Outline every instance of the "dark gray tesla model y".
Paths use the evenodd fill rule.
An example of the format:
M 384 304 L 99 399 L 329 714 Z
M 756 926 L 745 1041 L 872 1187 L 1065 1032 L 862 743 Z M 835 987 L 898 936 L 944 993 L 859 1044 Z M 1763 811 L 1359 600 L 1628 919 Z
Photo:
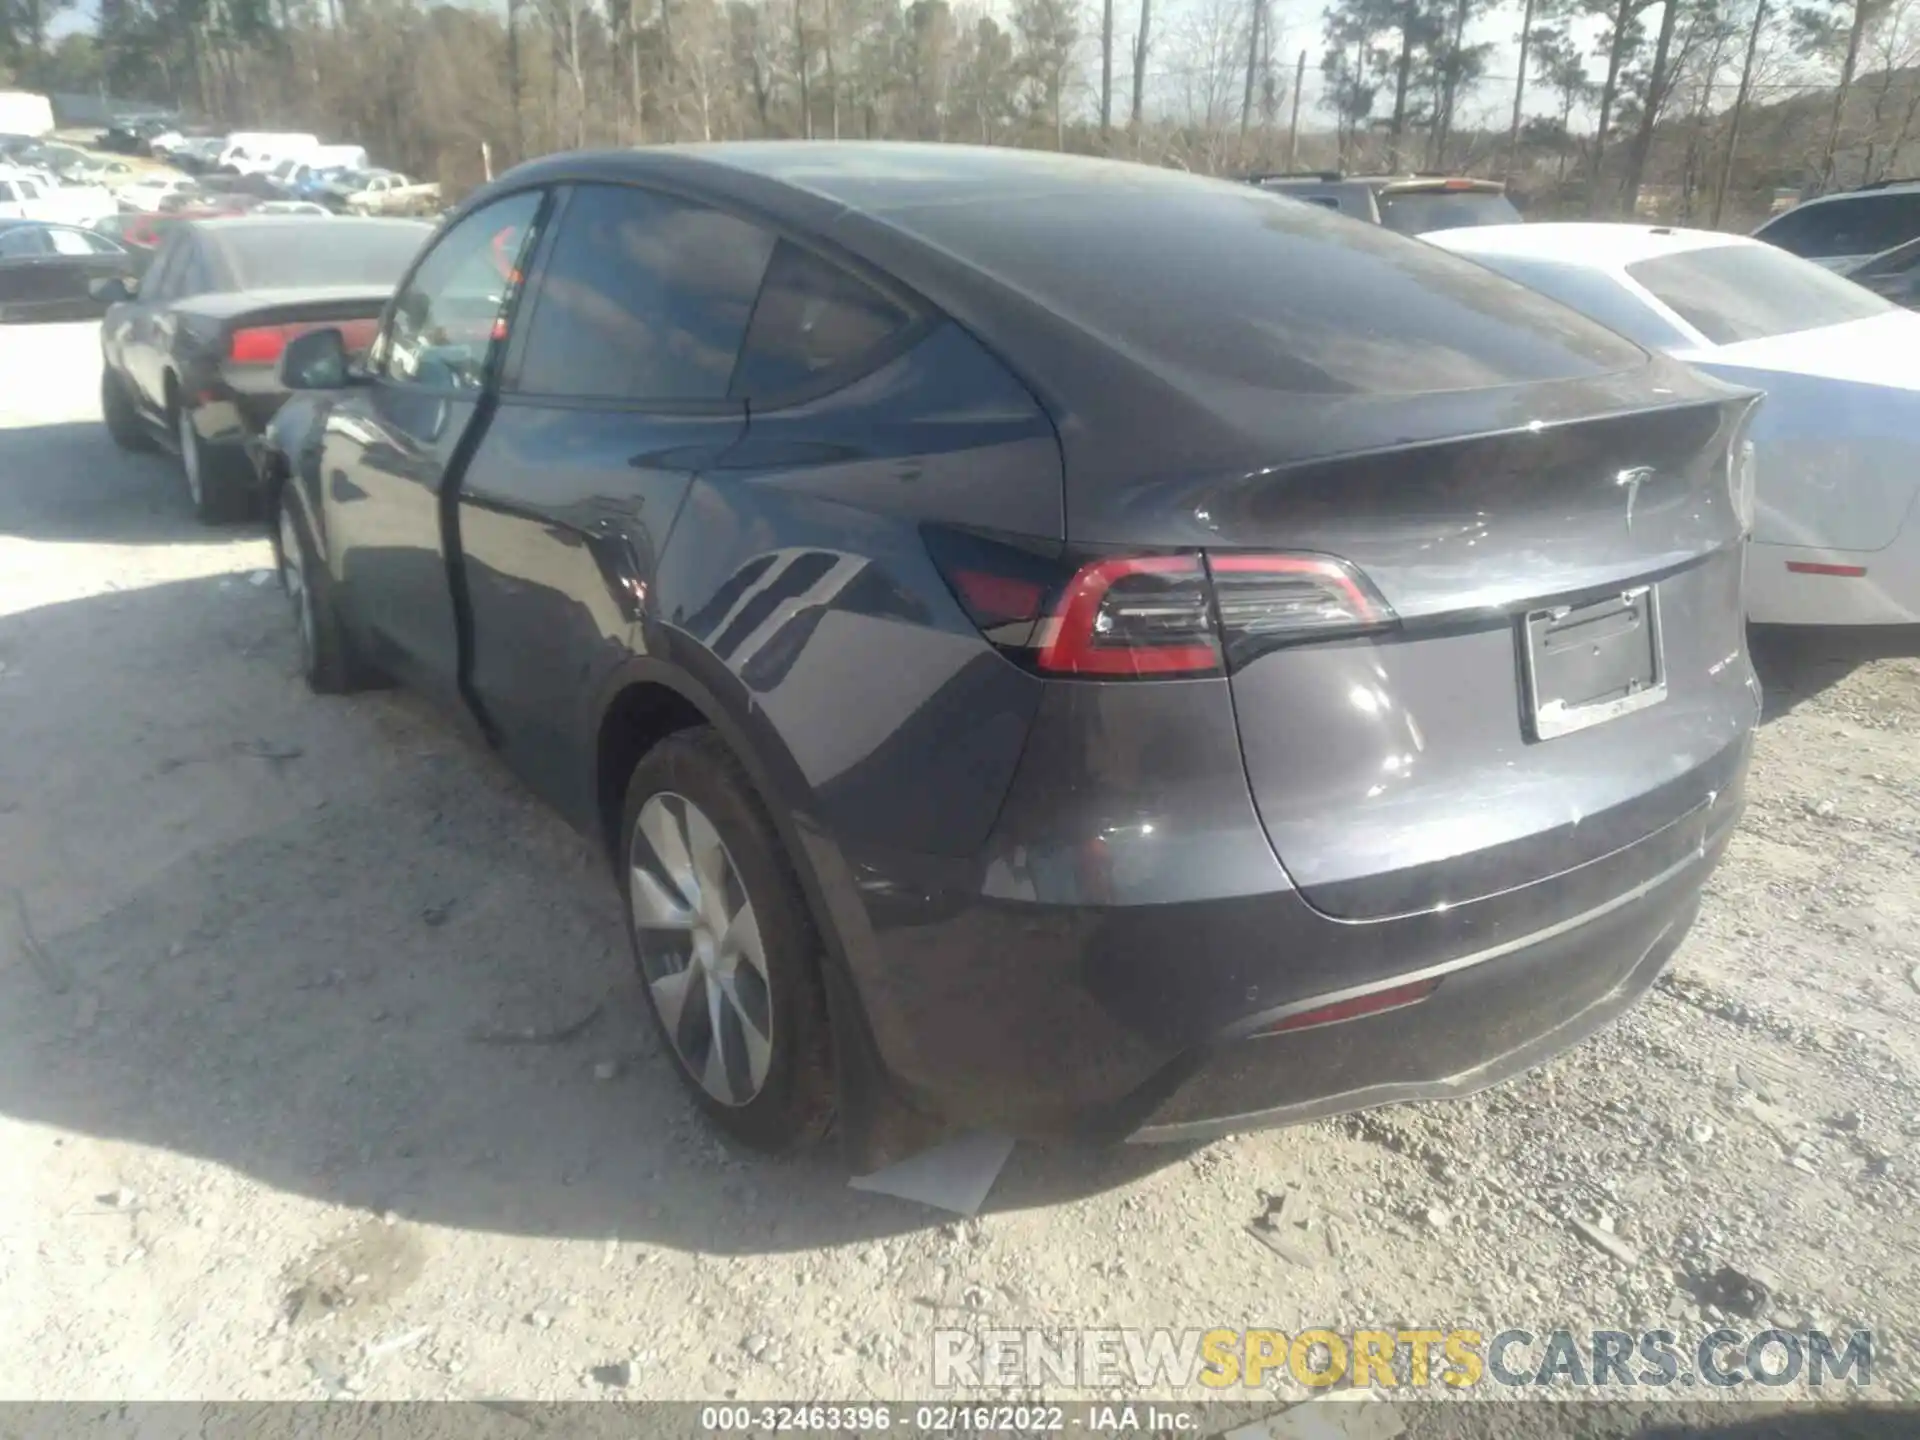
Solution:
M 1472 1090 L 1546 1058 L 1629 1006 L 1675 949 L 1737 815 L 1758 700 L 1740 620 L 1750 395 L 1694 374 L 1482 269 L 1409 239 L 1241 185 L 1092 159 L 959 147 L 785 143 L 561 155 L 520 167 L 473 196 L 446 222 L 395 295 L 364 367 L 326 330 L 293 341 L 282 366 L 291 389 L 263 455 L 284 572 L 316 689 L 401 678 L 443 701 L 612 855 L 654 1012 L 697 1102 L 728 1132 L 769 1147 L 817 1136 L 834 1116 L 863 1164 L 949 1126 L 1170 1139 Z

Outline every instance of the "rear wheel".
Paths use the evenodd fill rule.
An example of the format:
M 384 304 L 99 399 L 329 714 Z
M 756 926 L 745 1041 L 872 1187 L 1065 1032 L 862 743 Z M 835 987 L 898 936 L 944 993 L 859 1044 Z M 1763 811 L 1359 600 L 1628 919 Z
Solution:
M 195 517 L 204 523 L 213 524 L 240 518 L 247 512 L 248 491 L 238 476 L 236 458 L 226 448 L 207 445 L 201 438 L 194 422 L 192 409 L 183 402 L 175 401 L 175 422 L 181 464 Z
M 153 440 L 132 404 L 122 379 L 110 366 L 103 368 L 101 384 L 101 403 L 103 418 L 112 439 L 120 448 L 131 451 L 145 451 L 153 448 Z
M 770 1152 L 801 1148 L 821 1138 L 833 1118 L 830 1032 L 817 963 L 820 944 L 782 844 L 741 766 L 715 731 L 701 727 L 667 737 L 638 761 L 628 786 L 621 829 L 622 878 L 638 965 L 656 1022 L 697 1104 L 715 1125 L 742 1143 Z
M 282 586 L 294 608 L 303 676 L 316 694 L 348 693 L 375 685 L 378 679 L 356 654 L 335 607 L 331 576 L 320 561 L 301 512 L 284 485 L 278 493 L 275 509 L 273 539 Z

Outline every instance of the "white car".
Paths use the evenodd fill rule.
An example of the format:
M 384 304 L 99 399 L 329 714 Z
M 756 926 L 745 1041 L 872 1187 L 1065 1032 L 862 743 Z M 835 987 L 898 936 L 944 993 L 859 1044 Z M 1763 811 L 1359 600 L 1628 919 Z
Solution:
M 0 218 L 22 218 L 43 220 L 85 227 L 115 212 L 115 202 L 104 188 L 86 185 L 74 186 L 62 185 L 46 175 L 26 170 L 0 169 Z
M 1633 339 L 1720 377 L 1767 393 L 1751 432 L 1756 451 L 1756 518 L 1748 560 L 1748 618 L 1761 623 L 1853 625 L 1920 623 L 1920 317 L 1835 274 L 1754 239 L 1718 233 L 1628 224 L 1542 224 L 1433 231 L 1422 238 L 1525 284 Z
M 176 173 L 163 171 L 149 171 L 114 187 L 113 192 L 122 211 L 133 213 L 144 213 L 159 210 L 161 199 L 173 195 L 193 192 L 199 188 L 191 177 Z

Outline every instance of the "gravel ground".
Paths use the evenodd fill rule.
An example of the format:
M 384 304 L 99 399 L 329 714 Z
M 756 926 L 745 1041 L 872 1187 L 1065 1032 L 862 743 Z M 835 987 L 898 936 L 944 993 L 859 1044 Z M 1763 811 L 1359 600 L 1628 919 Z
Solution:
M 1920 1044 L 1920 805 L 1920 644 L 1911 636 L 1758 640 L 1769 697 L 1746 821 L 1669 976 L 1627 1020 L 1538 1073 L 1466 1102 L 1398 1109 L 1188 1149 L 1018 1148 L 980 1219 L 958 1223 L 906 1202 L 851 1192 L 831 1156 L 776 1164 L 728 1152 L 696 1120 L 644 1024 L 611 890 L 594 855 L 491 761 L 404 694 L 319 701 L 296 678 L 292 632 L 255 535 L 197 529 L 168 461 L 116 453 L 97 422 L 95 329 L 84 324 L 0 333 L 0 1155 L 0 1398 L 913 1397 L 930 1393 L 930 1330 L 940 1326 L 1446 1326 L 1708 1330 L 1715 1322 L 1874 1327 L 1876 1394 L 1920 1397 Z M 1725 1266 L 1768 1292 L 1731 1294 Z

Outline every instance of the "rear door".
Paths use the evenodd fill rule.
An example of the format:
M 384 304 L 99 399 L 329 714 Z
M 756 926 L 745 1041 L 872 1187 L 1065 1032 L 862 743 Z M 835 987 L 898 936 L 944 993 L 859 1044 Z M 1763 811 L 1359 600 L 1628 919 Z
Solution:
M 507 313 L 544 201 L 544 192 L 528 190 L 503 197 L 470 214 L 436 239 L 399 288 L 370 357 L 368 382 L 345 392 L 330 411 L 321 437 L 320 494 L 328 562 L 341 586 L 349 618 L 380 662 L 402 674 L 445 703 L 456 703 L 459 665 L 455 604 L 443 536 L 442 506 L 451 502 L 448 477 L 457 472 L 491 409 L 489 386 L 506 336 Z
M 696 202 L 628 185 L 579 185 L 565 195 L 533 271 L 496 413 L 461 480 L 458 507 L 462 570 L 472 614 L 470 688 L 511 764 L 567 813 L 591 814 L 591 797 L 575 791 L 589 768 L 577 762 L 593 699 L 607 675 L 638 643 L 638 625 L 661 550 L 688 489 L 745 431 L 745 406 L 728 388 L 776 237 L 755 224 Z

